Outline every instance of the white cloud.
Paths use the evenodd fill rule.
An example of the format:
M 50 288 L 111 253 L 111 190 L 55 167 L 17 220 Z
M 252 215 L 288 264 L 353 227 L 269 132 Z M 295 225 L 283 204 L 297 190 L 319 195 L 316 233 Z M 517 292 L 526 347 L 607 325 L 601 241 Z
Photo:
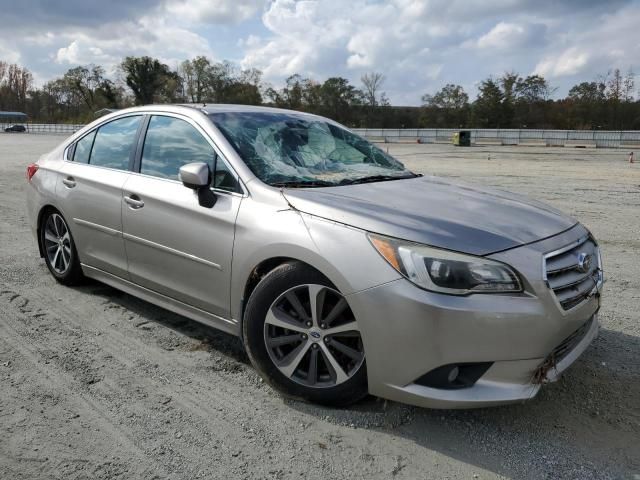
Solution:
M 428 46 L 432 38 L 441 38 L 452 33 L 449 29 L 418 22 L 415 16 L 424 15 L 426 9 L 424 2 L 401 0 L 385 3 L 372 3 L 361 0 L 346 2 L 339 0 L 312 1 L 274 0 L 262 16 L 263 23 L 271 33 L 252 45 L 246 45 L 242 66 L 257 66 L 263 70 L 266 80 L 279 84 L 290 74 L 299 73 L 321 80 L 329 76 L 346 76 L 358 84 L 360 76 L 365 72 L 374 70 L 383 73 L 386 78 L 386 87 L 389 91 L 396 90 L 393 100 L 401 103 L 414 102 L 412 89 L 436 79 L 442 70 L 442 63 L 436 56 L 432 56 Z M 402 83 L 414 86 L 399 93 Z
M 25 36 L 20 39 L 27 44 L 34 45 L 40 47 L 47 47 L 52 45 L 55 43 L 56 35 L 51 32 L 47 32 L 43 33 L 39 32 L 37 34 L 30 36 Z
M 167 10 L 170 14 L 191 22 L 200 23 L 212 23 L 216 24 L 227 23 L 239 23 L 252 17 L 264 7 L 264 0 L 171 0 L 167 6 Z
M 33 0 L 28 7 L 18 1 L 15 8 L 0 15 L 0 59 L 23 62 L 39 79 L 48 80 L 60 75 L 69 67 L 90 63 L 101 64 L 113 75 L 123 57 L 130 55 L 150 55 L 174 67 L 181 61 L 199 55 L 239 61 L 243 67 L 256 67 L 263 70 L 265 80 L 279 88 L 287 76 L 296 73 L 321 81 L 330 76 L 344 76 L 358 87 L 362 73 L 376 71 L 386 76 L 383 87 L 394 104 L 418 104 L 422 94 L 434 92 L 448 82 L 465 85 L 473 99 L 478 80 L 507 71 L 545 74 L 564 95 L 575 82 L 591 79 L 616 67 L 623 69 L 640 64 L 640 38 L 637 34 L 640 5 L 637 0 L 565 0 L 405 0 L 111 0 L 82 9 L 83 0 L 70 0 L 54 9 L 47 0 Z
M 572 47 L 564 51 L 559 54 L 546 57 L 536 65 L 533 73 L 548 77 L 558 77 L 575 75 L 583 71 L 589 60 L 589 54 L 576 47 Z
M 5 46 L 0 41 L 0 60 L 10 63 L 17 63 L 21 57 L 20 53 L 16 49 L 9 46 Z
M 626 69 L 640 64 L 640 40 L 637 34 L 638 19 L 640 19 L 640 4 L 632 3 L 626 7 L 606 14 L 595 20 L 589 28 L 579 25 L 567 32 L 558 36 L 557 42 L 536 64 L 532 72 L 554 78 L 582 76 L 582 80 L 591 80 L 598 75 L 606 74 L 608 70 L 615 68 Z
M 243 47 L 252 48 L 260 45 L 261 39 L 260 37 L 256 35 L 251 34 L 246 38 L 242 38 L 238 40 L 237 44 L 239 47 Z
M 156 57 L 173 67 L 185 59 L 199 55 L 214 56 L 207 40 L 195 33 L 188 30 L 170 25 L 163 18 L 145 17 L 134 23 L 119 24 L 114 32 L 114 25 L 109 27 L 109 32 L 100 31 L 67 33 L 60 36 L 68 41 L 67 46 L 59 48 L 55 56 L 55 62 L 62 64 L 74 65 L 94 63 L 103 65 L 108 72 L 115 72 L 119 64 L 125 56 L 138 56 L 147 55 Z
M 74 40 L 67 47 L 63 47 L 59 49 L 56 55 L 56 62 L 61 63 L 76 64 L 81 63 L 79 56 L 79 47 L 78 42 Z
M 525 28 L 521 25 L 510 23 L 500 22 L 486 34 L 480 37 L 477 41 L 477 46 L 480 48 L 504 48 L 520 41 L 520 40 L 526 33 Z

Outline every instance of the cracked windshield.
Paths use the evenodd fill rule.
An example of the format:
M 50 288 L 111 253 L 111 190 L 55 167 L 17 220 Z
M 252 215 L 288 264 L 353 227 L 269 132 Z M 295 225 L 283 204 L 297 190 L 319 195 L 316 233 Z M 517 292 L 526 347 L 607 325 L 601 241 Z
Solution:
M 377 147 L 345 129 L 310 116 L 302 115 L 260 112 L 229 112 L 211 114 L 210 118 L 231 144 L 255 175 L 264 182 L 274 186 L 329 186 L 416 177 L 401 163 Z

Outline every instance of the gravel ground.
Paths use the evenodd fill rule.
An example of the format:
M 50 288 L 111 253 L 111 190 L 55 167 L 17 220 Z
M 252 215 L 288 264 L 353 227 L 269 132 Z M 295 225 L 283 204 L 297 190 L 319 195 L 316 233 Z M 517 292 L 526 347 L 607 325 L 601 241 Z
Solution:
M 625 164 L 627 152 L 619 150 L 588 150 L 523 147 L 456 148 L 446 145 L 387 145 L 391 151 L 417 171 L 455 177 L 531 195 L 569 212 L 588 226 L 601 241 L 607 277 L 600 336 L 560 381 L 543 389 L 536 399 L 525 404 L 472 411 L 440 411 L 415 408 L 370 398 L 347 410 L 335 410 L 284 400 L 263 384 L 249 364 L 238 340 L 95 282 L 79 288 L 64 288 L 52 280 L 39 256 L 24 215 L 25 166 L 61 141 L 62 137 L 0 134 L 0 479 L 303 478 L 316 479 L 569 478 L 640 478 L 640 331 L 638 310 L 640 297 L 640 164 Z

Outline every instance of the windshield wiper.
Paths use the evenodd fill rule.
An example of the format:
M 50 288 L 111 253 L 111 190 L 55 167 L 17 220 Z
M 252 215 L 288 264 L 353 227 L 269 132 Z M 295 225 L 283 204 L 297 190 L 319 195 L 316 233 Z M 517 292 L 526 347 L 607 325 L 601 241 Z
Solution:
M 346 179 L 339 182 L 339 185 L 348 185 L 368 183 L 384 181 L 399 180 L 404 179 L 415 178 L 421 176 L 420 174 L 415 174 L 411 173 L 410 175 L 397 176 L 389 175 L 375 175 L 353 179 Z
M 295 188 L 322 187 L 335 186 L 336 184 L 332 182 L 320 180 L 298 180 L 296 181 L 285 181 L 270 183 L 270 185 L 276 187 Z

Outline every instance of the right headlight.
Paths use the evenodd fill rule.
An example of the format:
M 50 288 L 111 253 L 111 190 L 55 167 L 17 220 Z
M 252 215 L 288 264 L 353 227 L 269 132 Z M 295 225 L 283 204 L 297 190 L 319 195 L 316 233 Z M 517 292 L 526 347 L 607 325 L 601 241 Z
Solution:
M 513 293 L 522 291 L 522 284 L 516 272 L 506 264 L 485 258 L 457 253 L 375 234 L 368 234 L 370 241 L 383 258 L 400 273 L 416 285 L 424 289 L 437 292 L 458 295 L 466 295 L 472 293 Z

